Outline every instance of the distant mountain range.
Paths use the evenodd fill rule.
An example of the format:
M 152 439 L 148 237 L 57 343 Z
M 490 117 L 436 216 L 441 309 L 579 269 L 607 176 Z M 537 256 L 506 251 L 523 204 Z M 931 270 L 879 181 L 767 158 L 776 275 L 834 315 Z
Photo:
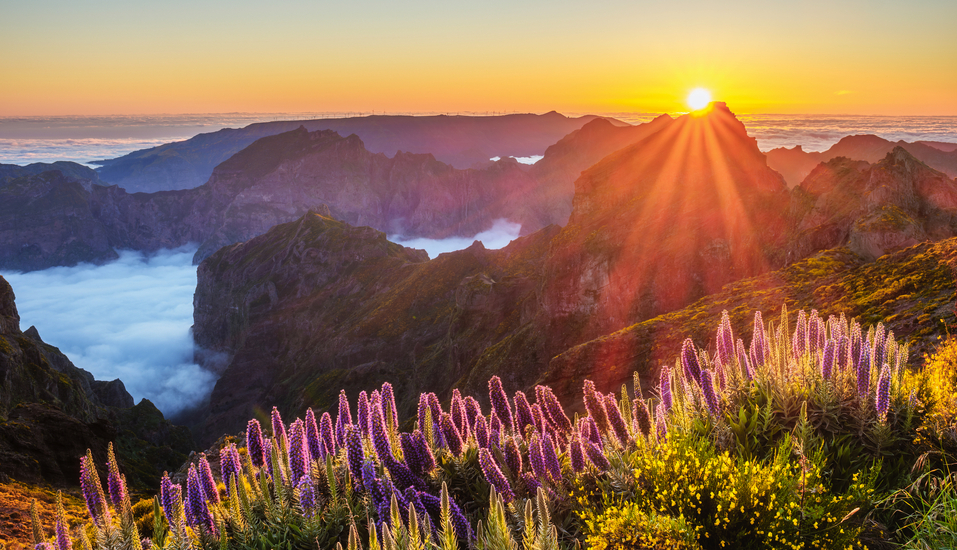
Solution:
M 390 158 L 400 151 L 433 155 L 439 161 L 459 169 L 486 165 L 492 157 L 520 157 L 538 155 L 548 146 L 597 117 L 593 116 L 569 118 L 554 111 L 543 115 L 521 114 L 498 116 L 370 116 L 349 118 L 270 122 L 253 124 L 240 129 L 226 129 L 131 153 L 118 158 L 100 161 L 98 171 L 103 180 L 119 186 L 132 193 L 195 188 L 206 182 L 217 165 L 261 138 L 287 132 L 302 127 L 308 131 L 331 130 L 343 136 L 357 135 L 371 153 L 383 153 Z

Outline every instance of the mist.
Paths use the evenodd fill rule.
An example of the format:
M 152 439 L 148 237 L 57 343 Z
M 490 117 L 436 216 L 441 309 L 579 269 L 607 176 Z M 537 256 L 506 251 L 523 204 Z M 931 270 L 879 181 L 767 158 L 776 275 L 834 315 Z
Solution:
M 472 237 L 455 237 L 444 239 L 438 239 L 417 238 L 407 239 L 399 235 L 392 235 L 388 237 L 389 240 L 407 247 L 426 250 L 430 258 L 436 258 L 439 254 L 467 248 L 475 241 L 481 241 L 486 249 L 498 249 L 504 247 L 519 236 L 522 225 L 505 219 L 496 219 L 493 224 L 492 228 L 479 233 Z
M 184 247 L 147 256 L 139 252 L 121 250 L 119 260 L 101 266 L 83 264 L 73 267 L 59 267 L 28 273 L 1 273 L 13 286 L 23 331 L 34 324 L 44 342 L 59 348 L 77 366 L 89 371 L 99 380 L 121 379 L 136 401 L 146 397 L 168 417 L 199 404 L 211 393 L 217 375 L 193 363 L 192 300 L 196 284 L 196 267 L 191 264 L 196 247 Z

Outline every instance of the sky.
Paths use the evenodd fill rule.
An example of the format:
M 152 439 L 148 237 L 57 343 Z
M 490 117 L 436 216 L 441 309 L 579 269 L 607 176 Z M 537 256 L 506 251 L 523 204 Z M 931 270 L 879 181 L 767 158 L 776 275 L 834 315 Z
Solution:
M 463 2 L 421 0 L 332 2 L 317 0 L 271 1 L 13 0 L 0 5 L 0 116 L 256 112 L 547 112 L 687 112 L 684 99 L 692 88 L 704 87 L 739 112 L 896 115 L 957 115 L 957 3 L 950 0 L 867 0 L 811 1 L 756 0 L 721 2 L 706 0 L 580 2 L 563 0 Z

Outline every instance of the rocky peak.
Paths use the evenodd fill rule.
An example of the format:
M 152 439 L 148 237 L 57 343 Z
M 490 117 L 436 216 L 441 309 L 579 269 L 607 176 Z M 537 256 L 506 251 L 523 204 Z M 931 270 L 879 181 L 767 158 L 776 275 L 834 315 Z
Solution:
M 20 319 L 15 302 L 15 295 L 11 286 L 1 275 L 0 278 L 0 334 L 16 335 L 20 333 Z

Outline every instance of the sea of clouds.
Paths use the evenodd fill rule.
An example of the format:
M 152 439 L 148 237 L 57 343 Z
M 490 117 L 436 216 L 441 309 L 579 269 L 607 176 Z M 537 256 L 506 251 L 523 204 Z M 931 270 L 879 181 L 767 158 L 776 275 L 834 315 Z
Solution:
M 494 222 L 492 227 L 471 237 L 455 237 L 444 239 L 406 238 L 400 235 L 389 235 L 389 240 L 407 247 L 426 250 L 430 258 L 435 258 L 440 254 L 465 249 L 475 241 L 480 241 L 488 249 L 501 249 L 520 236 L 521 225 L 505 219 L 499 219 Z
M 0 272 L 13 286 L 23 331 L 33 324 L 45 342 L 59 348 L 77 366 L 89 371 L 99 380 L 121 379 L 135 400 L 147 398 L 169 417 L 201 403 L 211 392 L 217 376 L 193 362 L 192 315 L 192 299 L 196 284 L 196 267 L 191 264 L 196 247 L 185 247 L 148 256 L 138 252 L 122 251 L 118 260 L 102 265 L 81 264 L 74 267 L 60 267 L 26 273 Z

